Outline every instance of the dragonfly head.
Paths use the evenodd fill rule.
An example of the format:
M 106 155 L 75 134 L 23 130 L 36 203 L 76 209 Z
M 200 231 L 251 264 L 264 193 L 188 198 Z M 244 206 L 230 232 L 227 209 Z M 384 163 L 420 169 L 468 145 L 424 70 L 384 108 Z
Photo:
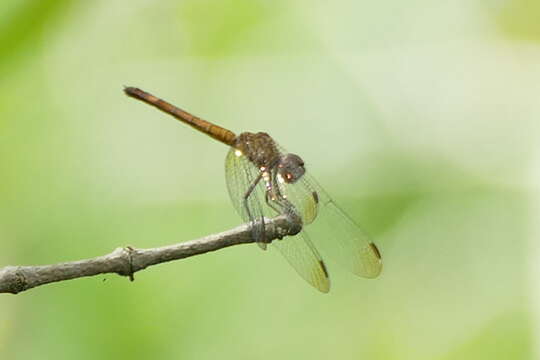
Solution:
M 305 171 L 304 162 L 298 155 L 289 153 L 281 157 L 277 166 L 278 175 L 282 178 L 285 183 L 294 183 L 304 175 Z

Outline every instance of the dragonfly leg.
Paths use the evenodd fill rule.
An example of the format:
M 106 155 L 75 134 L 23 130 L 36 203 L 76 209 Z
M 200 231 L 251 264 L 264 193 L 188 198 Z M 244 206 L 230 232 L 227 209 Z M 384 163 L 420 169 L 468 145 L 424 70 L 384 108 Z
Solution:
M 260 233 L 258 230 L 256 224 L 256 219 L 254 219 L 249 206 L 248 201 L 249 198 L 252 194 L 262 177 L 262 173 L 260 173 L 250 186 L 246 192 L 243 197 L 243 205 L 249 218 L 251 221 L 251 225 L 253 228 L 252 233 L 253 231 L 254 240 L 257 242 L 265 242 L 265 228 L 264 217 L 265 216 L 261 215 L 260 222 Z
M 270 190 L 267 190 L 265 193 L 265 201 L 267 205 L 279 215 L 284 213 L 284 211 L 278 209 L 275 205 L 276 204 L 280 206 L 282 206 L 282 204 L 274 199 L 270 199 Z M 282 236 L 278 236 L 279 241 L 280 240 L 284 238 Z
M 265 200 L 268 206 L 279 214 L 291 214 L 291 212 L 294 212 L 294 205 L 281 193 L 280 188 L 277 181 L 277 171 L 272 171 L 272 181 L 266 185 Z
M 280 188 L 277 181 L 277 171 L 273 173 L 272 180 L 272 184 L 273 184 L 272 188 L 274 189 L 275 199 L 272 200 L 281 207 L 281 211 L 277 211 L 281 214 L 285 214 L 289 215 L 293 214 L 297 217 L 297 211 L 293 204 L 281 193 Z M 276 208 L 270 206 L 274 209 Z
M 274 203 L 278 203 L 276 204 L 282 205 L 274 199 L 271 200 L 270 197 L 270 190 L 267 190 L 265 193 L 265 200 L 266 204 L 278 214 L 278 215 L 283 213 L 281 211 L 272 204 Z

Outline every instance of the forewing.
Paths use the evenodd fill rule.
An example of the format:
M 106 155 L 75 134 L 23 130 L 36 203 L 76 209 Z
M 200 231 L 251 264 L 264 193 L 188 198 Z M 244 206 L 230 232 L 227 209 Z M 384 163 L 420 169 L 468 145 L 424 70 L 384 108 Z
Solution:
M 302 180 L 311 189 L 317 193 L 319 207 L 317 218 L 308 228 L 312 234 L 317 234 L 314 238 L 315 243 L 322 252 L 329 255 L 356 275 L 368 278 L 374 278 L 378 276 L 382 269 L 382 262 L 380 253 L 376 246 L 365 232 L 346 214 L 311 176 L 305 174 Z
M 330 282 L 326 267 L 318 252 L 311 242 L 305 229 L 300 236 L 287 237 L 281 240 L 274 240 L 271 245 L 276 247 L 300 276 L 313 286 L 323 293 L 327 293 L 330 288 Z
M 309 225 L 314 221 L 318 213 L 318 201 L 319 201 L 317 192 L 310 186 L 309 182 L 301 180 L 294 183 L 287 183 L 283 181 L 277 181 L 281 195 L 285 197 L 294 207 L 302 219 L 303 225 Z
M 294 207 L 303 220 L 304 232 L 306 227 L 314 237 L 314 243 L 326 257 L 327 254 L 353 273 L 366 278 L 376 278 L 382 270 L 382 262 L 380 253 L 376 246 L 369 237 L 334 201 L 309 173 L 305 173 L 297 182 L 287 183 L 283 181 L 277 181 L 280 191 Z M 277 145 L 283 155 L 288 152 L 282 147 Z

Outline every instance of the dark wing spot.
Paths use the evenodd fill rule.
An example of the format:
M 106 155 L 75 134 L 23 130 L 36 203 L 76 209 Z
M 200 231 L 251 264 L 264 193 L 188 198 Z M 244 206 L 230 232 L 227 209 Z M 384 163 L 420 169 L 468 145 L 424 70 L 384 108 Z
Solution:
M 328 273 L 325 265 L 323 261 L 321 260 L 319 260 L 319 263 L 324 273 L 326 278 L 329 278 L 329 274 Z
M 314 199 L 315 203 L 319 203 L 319 198 L 317 192 L 313 191 L 312 194 L 312 195 Z
M 369 245 L 379 260 L 381 259 L 381 255 L 380 252 L 377 247 L 372 241 Z

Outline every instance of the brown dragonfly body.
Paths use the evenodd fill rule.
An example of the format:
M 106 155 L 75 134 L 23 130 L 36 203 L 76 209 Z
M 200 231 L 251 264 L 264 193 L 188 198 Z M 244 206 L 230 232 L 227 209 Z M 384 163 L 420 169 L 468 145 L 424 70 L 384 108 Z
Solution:
M 340 209 L 314 179 L 306 174 L 304 162 L 298 155 L 284 152 L 271 136 L 263 132 L 254 133 L 246 132 L 237 135 L 231 131 L 197 117 L 165 101 L 137 88 L 127 86 L 124 91 L 129 96 L 149 104 L 217 140 L 231 147 L 226 160 L 226 178 L 231 201 L 242 218 L 251 223 L 254 240 L 264 249 L 267 244 L 264 229 L 265 217 L 280 214 L 289 215 L 301 220 L 303 227 L 302 236 L 272 242 L 302 277 L 320 291 L 325 292 L 329 290 L 330 284 L 326 267 L 317 249 L 312 243 L 305 228 L 317 218 L 321 208 L 333 232 L 337 233 L 335 243 L 329 242 L 328 251 L 335 254 L 349 270 L 358 275 L 369 278 L 377 277 L 382 269 L 381 257 L 378 249 L 344 211 Z

